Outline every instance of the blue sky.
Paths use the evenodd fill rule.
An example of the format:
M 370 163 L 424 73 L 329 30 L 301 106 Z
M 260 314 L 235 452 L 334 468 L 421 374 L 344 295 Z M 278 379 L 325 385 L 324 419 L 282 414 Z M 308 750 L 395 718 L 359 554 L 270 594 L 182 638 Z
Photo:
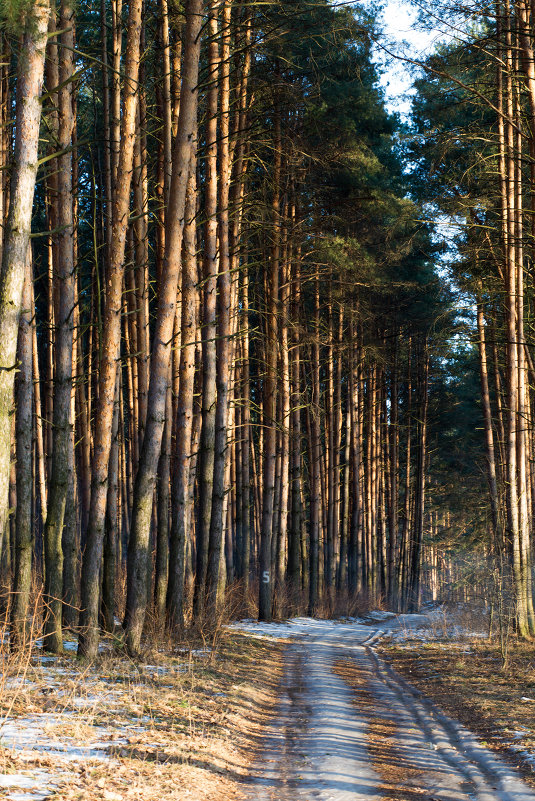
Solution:
M 386 0 L 384 11 L 380 18 L 384 33 L 384 46 L 400 55 L 406 54 L 415 61 L 423 60 L 432 51 L 437 43 L 458 34 L 447 27 L 447 23 L 439 20 L 427 31 L 418 24 L 418 10 L 415 5 L 418 0 L 412 3 L 407 0 Z M 394 58 L 381 51 L 379 46 L 376 58 L 386 68 L 381 80 L 385 93 L 386 105 L 389 111 L 400 113 L 403 118 L 410 114 L 413 74 L 411 65 L 400 59 Z M 451 250 L 440 257 L 436 268 L 441 276 L 457 294 L 458 316 L 466 321 L 468 315 L 473 312 L 473 301 L 459 291 L 452 276 L 450 264 L 455 252 L 454 237 L 459 232 L 455 221 L 445 218 L 442 225 L 435 220 L 437 238 L 449 243 Z M 461 340 L 455 336 L 456 346 L 462 346 Z M 428 15 L 427 20 L 433 20 Z
M 417 23 L 417 10 L 414 5 L 403 0 L 387 0 L 384 11 L 380 18 L 384 29 L 386 48 L 397 51 L 401 56 L 404 52 L 410 57 L 417 60 L 422 59 L 432 50 L 436 42 L 441 38 L 441 34 L 438 30 L 432 31 L 423 30 Z M 385 93 L 388 109 L 406 115 L 410 110 L 410 96 L 412 80 L 411 66 L 401 60 L 392 58 L 378 48 L 377 58 L 385 64 L 386 71 L 382 78 L 381 82 L 385 89 Z

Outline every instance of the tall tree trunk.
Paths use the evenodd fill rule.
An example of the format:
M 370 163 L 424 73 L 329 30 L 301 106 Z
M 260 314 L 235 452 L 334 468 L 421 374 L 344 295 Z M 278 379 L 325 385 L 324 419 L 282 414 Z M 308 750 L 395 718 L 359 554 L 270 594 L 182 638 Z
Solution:
M 250 379 L 249 346 L 249 283 L 248 266 L 244 266 L 242 277 L 242 326 L 243 334 L 242 345 L 243 353 L 241 371 L 242 378 L 241 437 L 241 477 L 242 483 L 241 498 L 242 508 L 241 512 L 242 530 L 241 575 L 243 582 L 243 592 L 246 599 L 249 586 L 251 553 L 251 524 L 252 520 L 251 513 L 251 442 Z
M 285 575 L 285 565 L 287 561 L 288 543 L 288 513 L 290 490 L 289 482 L 290 460 L 290 379 L 289 356 L 289 337 L 288 328 L 290 304 L 290 280 L 288 226 L 285 224 L 283 255 L 281 267 L 281 279 L 280 296 L 281 300 L 280 315 L 280 338 L 279 343 L 280 365 L 280 413 L 281 429 L 279 433 L 280 443 L 280 459 L 278 517 L 275 521 L 277 544 L 276 583 L 276 591 L 282 592 Z M 287 223 L 287 213 L 285 219 Z
M 271 542 L 273 530 L 273 515 L 275 484 L 276 447 L 277 371 L 277 319 L 279 286 L 280 233 L 281 140 L 281 127 L 280 110 L 276 102 L 274 111 L 275 117 L 273 191 L 273 244 L 271 258 L 271 271 L 269 283 L 267 305 L 266 367 L 263 396 L 264 443 L 262 516 L 260 540 L 259 568 L 260 572 L 259 595 L 259 620 L 270 621 L 272 616 L 272 583 Z
M 126 237 L 128 222 L 136 126 L 137 90 L 139 73 L 142 0 L 131 0 L 129 8 L 125 65 L 125 92 L 123 113 L 121 121 L 121 146 L 118 158 L 113 207 L 111 249 L 106 275 L 106 290 L 102 332 L 102 345 L 99 369 L 98 396 L 96 405 L 92 479 L 89 522 L 82 568 L 80 632 L 78 649 L 81 656 L 94 658 L 98 652 L 99 582 L 105 524 L 109 462 L 111 447 L 117 366 L 120 353 L 122 294 Z
M 140 646 L 147 601 L 147 563 L 154 490 L 164 424 L 173 331 L 176 313 L 177 291 L 181 268 L 181 256 L 187 185 L 197 122 L 198 77 L 203 4 L 201 0 L 189 0 L 186 6 L 186 18 L 184 60 L 178 130 L 174 146 L 173 163 L 165 232 L 166 258 L 160 285 L 151 364 L 146 428 L 135 482 L 132 509 L 132 521 L 128 551 L 127 596 L 125 615 L 126 645 L 130 653 L 137 653 Z
M 31 301 L 31 312 L 33 383 L 34 405 L 34 411 L 36 427 L 36 464 L 37 482 L 39 490 L 39 498 L 41 514 L 43 524 L 46 513 L 47 503 L 46 462 L 45 458 L 44 439 L 43 413 L 41 399 L 40 387 L 41 387 L 39 366 L 37 337 L 36 312 L 33 283 L 33 275 L 30 283 Z
M 16 477 L 17 504 L 16 508 L 15 561 L 13 596 L 11 607 L 11 632 L 10 641 L 11 647 L 24 647 L 27 641 L 27 622 L 32 574 L 32 560 L 34 540 L 34 530 L 32 524 L 32 494 L 33 486 L 32 463 L 33 380 L 32 339 L 32 286 L 31 248 L 29 247 L 27 264 L 22 301 L 18 347 L 18 360 L 20 367 L 17 380 L 16 455 L 17 470 Z
M 117 576 L 118 534 L 118 495 L 119 443 L 119 415 L 121 399 L 121 373 L 119 369 L 117 373 L 115 395 L 115 403 L 112 426 L 112 440 L 109 463 L 108 478 L 108 489 L 105 524 L 105 534 L 103 548 L 101 615 L 103 630 L 113 634 L 115 627 L 116 588 Z
M 506 459 L 507 471 L 507 500 L 508 524 L 512 545 L 514 590 L 515 594 L 517 624 L 520 635 L 526 638 L 530 638 L 526 588 L 526 576 L 523 567 L 521 537 L 524 520 L 521 514 L 519 490 L 519 393 L 518 310 L 517 297 L 519 264 L 517 251 L 515 166 L 514 105 L 512 76 L 513 68 L 511 18 L 509 2 L 504 3 L 505 33 L 504 61 L 506 66 L 505 81 L 501 80 L 501 68 L 498 75 L 499 102 L 503 108 L 505 119 L 499 114 L 499 131 L 500 153 L 499 159 L 504 249 L 506 256 L 506 322 L 507 328 L 506 367 L 508 398 Z
M 300 587 L 300 574 L 301 570 L 300 547 L 302 518 L 301 495 L 301 477 L 302 465 L 301 450 L 302 446 L 301 435 L 301 377 L 299 334 L 297 331 L 293 336 L 290 354 L 291 364 L 291 396 L 290 400 L 291 414 L 290 446 L 291 452 L 290 482 L 291 494 L 291 508 L 288 555 L 288 579 L 294 595 L 296 596 Z M 293 268 L 292 282 L 293 314 L 295 327 L 300 311 L 300 254 L 297 255 Z
M 352 488 L 352 505 L 348 562 L 349 588 L 352 593 L 360 593 L 363 588 L 364 566 L 363 519 L 362 486 L 361 475 L 362 453 L 362 424 L 360 411 L 361 405 L 361 393 L 360 370 L 359 364 L 360 352 L 355 339 L 356 331 L 352 322 L 350 332 L 351 349 L 350 354 L 350 397 L 351 423 L 351 458 Z
M 398 525 L 399 503 L 399 397 L 398 393 L 399 347 L 399 331 L 396 331 L 390 385 L 390 425 L 388 425 L 390 436 L 389 483 L 389 515 L 388 572 L 388 600 L 391 608 L 397 600 L 396 566 L 398 557 Z
M 45 557 L 45 577 L 44 602 L 46 607 L 43 642 L 45 649 L 58 653 L 63 649 L 62 630 L 63 571 L 62 533 L 70 474 L 69 466 L 70 462 L 69 453 L 72 435 L 71 401 L 72 397 L 74 313 L 76 288 L 72 192 L 72 158 L 71 149 L 74 120 L 72 97 L 72 79 L 74 68 L 74 11 L 69 0 L 62 0 L 60 14 L 59 80 L 58 97 L 59 121 L 59 147 L 62 152 L 58 159 L 57 192 L 57 220 L 60 232 L 57 250 L 58 261 L 55 272 L 58 283 L 58 311 L 56 321 L 53 426 L 53 451 L 47 514 L 44 535 Z
M 160 457 L 158 467 L 157 535 L 156 550 L 154 598 L 155 616 L 157 623 L 161 626 L 165 620 L 167 589 L 169 573 L 169 530 L 170 480 L 171 437 L 172 423 L 172 408 L 171 387 L 169 384 L 167 393 L 166 418 L 164 428 Z
M 406 611 L 407 601 L 407 578 L 409 555 L 409 539 L 411 507 L 410 503 L 411 493 L 411 463 L 412 455 L 411 451 L 412 441 L 412 385 L 411 368 L 412 346 L 411 336 L 409 337 L 407 363 L 407 399 L 406 426 L 406 452 L 403 511 L 401 531 L 397 581 L 398 591 L 398 609 Z
M 202 419 L 198 475 L 197 544 L 194 603 L 194 614 L 201 614 L 204 610 L 213 494 L 216 414 L 216 341 L 218 252 L 217 247 L 217 208 L 218 192 L 217 175 L 218 95 L 219 57 L 217 3 L 211 1 L 209 9 L 209 25 L 210 41 L 208 53 L 208 72 L 210 85 L 207 95 L 207 111 L 205 157 L 206 176 L 205 181 L 205 222 L 203 272 L 204 285 L 202 319 Z
M 342 594 L 347 590 L 348 584 L 348 556 L 350 521 L 350 472 L 351 426 L 351 414 L 349 397 L 345 414 L 345 433 L 344 452 L 341 491 L 342 500 L 340 536 L 340 555 L 337 581 L 338 589 Z
M 182 271 L 181 336 L 179 375 L 180 392 L 177 400 L 175 457 L 172 498 L 172 525 L 170 538 L 169 577 L 167 600 L 168 621 L 171 628 L 183 626 L 183 609 L 187 534 L 190 527 L 189 487 L 192 456 L 193 405 L 194 395 L 195 361 L 197 328 L 196 321 L 197 285 L 196 232 L 196 173 L 193 162 L 189 179 L 184 234 L 184 258 Z
M 230 132 L 230 51 L 231 29 L 231 0 L 224 0 L 221 17 L 222 37 L 220 81 L 220 114 L 218 174 L 219 182 L 218 215 L 219 268 L 217 302 L 216 378 L 217 394 L 215 420 L 213 485 L 209 537 L 209 546 L 207 582 L 211 608 L 219 607 L 223 599 L 224 583 L 220 574 L 221 554 L 223 545 L 224 511 L 226 492 L 225 475 L 227 459 L 227 441 L 231 343 L 231 288 L 229 238 Z
M 11 415 L 12 411 L 19 323 L 25 277 L 37 167 L 37 160 L 45 52 L 50 7 L 46 0 L 28 6 L 17 69 L 17 85 L 14 158 L 11 179 L 9 211 L 4 231 L 4 247 L 0 278 L 0 341 L 2 345 L 0 356 L 0 552 L 8 525 L 11 437 Z
M 321 488 L 320 465 L 321 458 L 320 395 L 320 312 L 319 279 L 319 272 L 316 268 L 314 296 L 314 342 L 312 348 L 312 397 L 310 407 L 309 460 L 310 482 L 310 506 L 309 537 L 310 543 L 309 566 L 310 575 L 309 582 L 309 597 L 308 612 L 313 617 L 317 612 L 320 596 L 320 506 Z
M 409 610 L 414 612 L 418 609 L 420 594 L 421 570 L 421 560 L 424 524 L 425 480 L 427 464 L 427 421 L 429 357 L 427 344 L 425 340 L 421 345 L 419 385 L 420 398 L 419 411 L 419 432 L 415 495 L 415 509 L 413 521 L 414 526 L 410 570 L 410 583 Z
M 481 395 L 483 410 L 487 456 L 487 465 L 491 512 L 495 544 L 501 543 L 501 537 L 499 531 L 499 502 L 493 430 L 488 375 L 485 329 L 485 324 L 482 300 L 480 298 L 477 305 L 477 320 L 479 347 Z

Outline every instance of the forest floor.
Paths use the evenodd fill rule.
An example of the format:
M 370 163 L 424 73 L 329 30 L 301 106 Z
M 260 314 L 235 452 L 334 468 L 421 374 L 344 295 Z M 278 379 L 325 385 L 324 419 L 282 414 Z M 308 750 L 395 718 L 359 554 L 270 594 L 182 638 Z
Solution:
M 501 670 L 499 653 L 471 623 L 436 610 L 426 615 L 399 615 L 372 611 L 365 620 L 350 618 L 333 621 L 298 618 L 284 623 L 260 624 L 246 620 L 219 631 L 213 640 L 152 651 L 140 663 L 108 650 L 90 667 L 76 660 L 74 642 L 68 642 L 64 657 L 52 657 L 35 648 L 17 659 L 0 650 L 0 797 L 16 801 L 168 801 L 408 801 L 535 801 L 530 759 L 535 750 L 535 672 L 529 648 L 513 645 L 508 670 Z
M 76 659 L 74 642 L 66 642 L 67 652 L 61 658 L 44 655 L 37 649 L 16 660 L 4 652 L 0 690 L 0 797 L 17 801 L 75 801 L 129 801 L 227 799 L 237 798 L 262 731 L 277 701 L 282 665 L 282 645 L 251 638 L 232 631 L 206 647 L 189 648 L 184 645 L 174 651 L 154 651 L 146 663 L 137 662 L 106 652 L 91 666 L 85 666 Z
M 477 734 L 481 742 L 512 764 L 523 773 L 526 782 L 535 788 L 535 662 L 533 645 L 515 641 L 511 642 L 505 666 L 499 644 L 482 637 L 465 636 L 452 638 L 445 635 L 430 639 L 407 637 L 402 641 L 383 642 L 379 649 L 381 656 L 426 697 L 430 698 L 442 709 Z

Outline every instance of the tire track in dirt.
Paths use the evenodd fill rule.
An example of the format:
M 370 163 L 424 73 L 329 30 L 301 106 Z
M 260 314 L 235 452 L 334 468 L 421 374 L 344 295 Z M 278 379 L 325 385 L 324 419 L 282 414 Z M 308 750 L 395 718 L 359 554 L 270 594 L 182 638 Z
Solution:
M 373 650 L 363 644 L 374 639 L 368 626 L 348 629 L 341 625 L 334 630 L 303 637 L 290 645 L 287 652 L 284 688 L 277 714 L 266 731 L 262 755 L 255 763 L 244 798 L 267 801 L 535 801 L 535 795 L 512 770 L 479 744 L 474 736 L 444 715 L 377 657 Z
M 535 795 L 512 769 L 479 743 L 473 734 L 443 713 L 430 701 L 378 657 L 370 648 L 367 655 L 373 666 L 377 682 L 376 691 L 389 699 L 399 719 L 414 721 L 427 741 L 454 772 L 461 773 L 473 789 L 471 795 L 481 801 L 534 801 Z
M 332 670 L 333 659 L 332 644 L 329 639 L 315 638 L 313 642 L 303 641 L 290 645 L 287 656 L 285 680 L 279 709 L 266 734 L 263 751 L 253 768 L 246 797 L 258 801 L 292 800 L 299 801 L 353 801 L 357 798 L 365 798 L 369 801 L 380 801 L 379 778 L 373 771 L 366 748 L 365 725 L 354 709 L 351 690 Z

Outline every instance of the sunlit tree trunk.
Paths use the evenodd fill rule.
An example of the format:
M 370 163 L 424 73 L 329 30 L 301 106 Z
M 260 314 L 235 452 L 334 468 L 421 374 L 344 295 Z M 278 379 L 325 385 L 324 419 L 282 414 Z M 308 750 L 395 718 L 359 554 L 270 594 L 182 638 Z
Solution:
M 271 561 L 275 483 L 276 449 L 277 372 L 278 326 L 277 318 L 279 297 L 280 231 L 281 137 L 281 127 L 280 110 L 276 103 L 275 110 L 273 188 L 272 212 L 273 216 L 273 241 L 268 288 L 266 324 L 266 361 L 263 391 L 263 423 L 264 435 L 262 515 L 260 538 L 259 569 L 260 573 L 259 594 L 259 620 L 270 621 L 272 616 L 272 566 Z
M 416 611 L 419 605 L 421 574 L 421 559 L 424 529 L 425 497 L 425 486 L 427 455 L 427 424 L 428 390 L 429 357 L 427 340 L 420 345 L 418 387 L 420 396 L 418 414 L 419 419 L 418 428 L 418 441 L 415 494 L 415 509 L 413 519 L 412 545 L 410 563 L 409 610 Z
M 312 348 L 311 371 L 312 376 L 311 399 L 309 410 L 310 419 L 309 442 L 310 497 L 309 526 L 309 540 L 310 544 L 309 563 L 309 594 L 308 613 L 312 616 L 317 613 L 320 596 L 320 526 L 321 513 L 320 506 L 321 487 L 320 466 L 321 455 L 320 398 L 320 314 L 319 272 L 316 268 L 314 291 L 314 340 Z
M 362 390 L 360 372 L 360 351 L 356 337 L 355 325 L 351 322 L 350 333 L 350 349 L 349 366 L 351 431 L 351 444 L 352 504 L 348 561 L 349 587 L 350 591 L 359 593 L 363 591 L 364 571 L 364 538 L 363 521 L 364 517 L 363 500 L 362 465 L 362 429 L 361 400 Z
M 108 476 L 108 488 L 105 524 L 105 534 L 103 548 L 101 612 L 102 628 L 109 633 L 114 633 L 115 619 L 118 543 L 118 500 L 119 478 L 119 414 L 121 399 L 121 375 L 118 369 L 116 379 L 115 402 L 112 425 L 112 440 L 110 454 Z
M 44 64 L 49 12 L 48 2 L 42 0 L 29 7 L 22 39 L 17 70 L 17 87 L 14 156 L 11 180 L 9 211 L 4 231 L 4 246 L 0 277 L 0 341 L 2 345 L 0 356 L 0 550 L 8 527 L 11 435 L 11 420 L 19 323 L 25 277 L 35 183 L 37 170 L 37 159 Z
M 411 370 L 412 348 L 412 338 L 409 336 L 407 360 L 407 410 L 405 416 L 406 439 L 405 444 L 406 454 L 404 484 L 404 494 L 399 555 L 398 560 L 398 574 L 397 585 L 399 589 L 398 606 L 399 610 L 405 610 L 407 604 L 409 549 L 409 533 L 411 525 L 411 492 L 412 478 L 411 474 L 412 446 L 412 377 Z
M 211 605 L 217 608 L 221 605 L 225 585 L 220 570 L 224 531 L 224 511 L 226 492 L 225 474 L 227 462 L 227 441 L 231 346 L 230 338 L 231 328 L 231 288 L 229 238 L 229 215 L 230 155 L 230 48 L 231 32 L 231 0 L 225 0 L 222 7 L 221 20 L 221 64 L 219 81 L 220 85 L 220 119 L 218 145 L 218 222 L 219 272 L 217 284 L 216 382 L 217 394 L 215 415 L 213 486 L 210 523 L 207 581 Z
M 156 621 L 160 625 L 164 622 L 165 616 L 168 580 L 169 575 L 170 495 L 170 465 L 172 440 L 171 436 L 172 424 L 172 409 L 171 386 L 169 385 L 167 390 L 166 413 L 161 449 L 158 467 L 157 504 L 157 533 L 154 588 L 154 604 Z
M 285 209 L 285 225 L 283 255 L 281 266 L 280 307 L 280 336 L 279 340 L 280 374 L 279 382 L 280 392 L 279 412 L 281 429 L 279 433 L 280 445 L 280 464 L 278 476 L 279 493 L 278 502 L 278 516 L 274 521 L 274 535 L 277 541 L 276 566 L 276 590 L 282 591 L 285 577 L 285 565 L 287 561 L 288 541 L 289 474 L 290 462 L 290 382 L 289 359 L 289 335 L 288 328 L 290 305 L 290 283 L 288 229 L 287 209 Z
M 294 332 L 291 340 L 290 361 L 290 399 L 291 417 L 290 440 L 291 459 L 290 472 L 290 494 L 291 498 L 288 555 L 288 580 L 294 596 L 296 596 L 300 587 L 301 569 L 301 555 L 300 551 L 302 519 L 301 492 L 301 477 L 302 465 L 301 450 L 302 446 L 301 425 L 301 368 L 299 334 L 295 329 L 300 311 L 300 254 L 297 252 L 295 260 L 291 266 L 292 271 L 291 280 L 292 313 L 294 324 Z
M 496 471 L 496 464 L 489 385 L 488 376 L 485 324 L 482 300 L 479 298 L 477 308 L 477 324 L 478 330 L 481 394 L 484 420 L 487 457 L 487 464 L 492 522 L 496 545 L 501 543 L 499 524 L 500 517 L 498 487 Z
M 513 572 L 518 632 L 527 639 L 530 635 L 527 595 L 527 579 L 523 564 L 522 551 L 523 528 L 525 521 L 521 508 L 520 490 L 523 489 L 522 466 L 518 463 L 520 442 L 519 437 L 520 418 L 519 357 L 518 342 L 519 328 L 517 295 L 519 283 L 519 272 L 522 268 L 518 261 L 517 242 L 517 205 L 515 165 L 514 106 L 512 75 L 513 61 L 512 21 L 509 4 L 506 0 L 504 7 L 504 41 L 505 81 L 501 80 L 502 72 L 499 68 L 499 101 L 502 105 L 503 115 L 499 115 L 500 160 L 503 234 L 506 263 L 505 277 L 506 283 L 506 334 L 507 338 L 506 355 L 506 368 L 508 399 L 506 447 L 508 524 L 512 545 Z
M 389 526 L 388 559 L 388 598 L 390 605 L 394 604 L 397 598 L 396 573 L 396 568 L 398 557 L 398 541 L 399 487 L 399 403 L 398 382 L 399 356 L 398 351 L 399 345 L 397 337 L 400 331 L 396 331 L 396 339 L 394 344 L 393 363 L 391 368 L 390 389 L 390 423 L 388 427 L 390 439 L 390 455 L 388 467 L 389 473 L 389 508 L 388 512 Z
M 178 284 L 181 268 L 181 256 L 187 185 L 197 124 L 197 101 L 201 27 L 203 6 L 201 0 L 191 0 L 186 6 L 184 60 L 178 130 L 174 145 L 173 162 L 165 231 L 166 259 L 160 284 L 152 353 L 146 428 L 134 488 L 132 507 L 132 521 L 128 551 L 127 596 L 125 615 L 126 643 L 129 653 L 139 652 L 146 608 L 147 590 L 147 564 L 155 482 L 165 419 L 173 329 L 175 320 Z

